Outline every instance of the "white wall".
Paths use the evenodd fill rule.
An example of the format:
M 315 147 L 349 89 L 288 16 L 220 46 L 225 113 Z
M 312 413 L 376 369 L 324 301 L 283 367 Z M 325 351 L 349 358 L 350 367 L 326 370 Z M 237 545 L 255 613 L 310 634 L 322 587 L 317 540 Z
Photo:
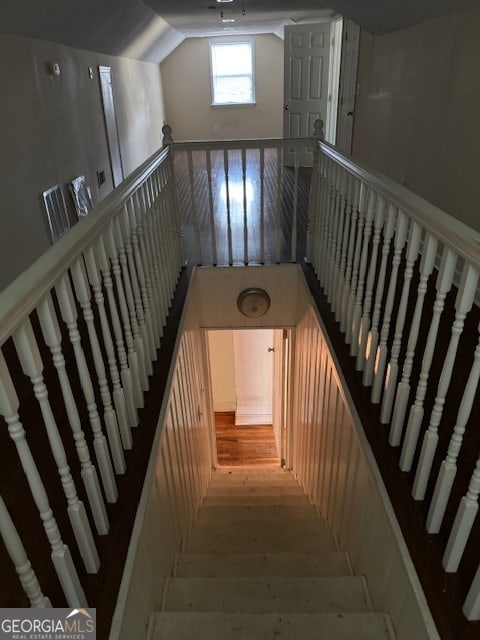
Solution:
M 215 412 L 235 412 L 237 399 L 236 391 L 233 339 L 233 331 L 225 330 L 219 331 L 207 331 L 208 341 L 213 402 L 213 407 Z
M 176 552 L 180 551 L 182 539 L 188 534 L 197 509 L 205 492 L 212 469 L 211 424 L 213 419 L 209 399 L 209 382 L 206 375 L 206 354 L 202 333 L 199 329 L 195 307 L 187 298 L 175 349 L 170 376 L 162 406 L 145 481 L 132 535 L 110 634 L 110 640 L 128 640 L 145 637 L 150 613 L 160 610 L 164 579 L 172 574 Z
M 111 191 L 112 185 L 97 68 L 101 65 L 111 66 L 117 114 L 120 145 L 125 175 L 129 173 L 161 146 L 164 111 L 159 65 L 123 58 L 118 58 L 74 49 L 63 45 L 9 36 L 0 35 L 0 69 L 3 89 L 0 94 L 0 128 L 1 132 L 0 171 L 1 212 L 0 219 L 0 290 L 29 265 L 50 246 L 50 237 L 41 199 L 41 192 L 56 184 L 69 182 L 75 176 L 85 174 L 92 188 L 94 201 L 98 201 Z M 96 179 L 96 170 L 105 170 L 107 182 L 98 190 Z M 48 64 L 53 61 L 61 65 L 61 75 L 56 77 L 49 73 Z M 94 69 L 94 79 L 89 79 L 88 67 Z
M 361 39 L 357 99 L 352 156 L 373 166 L 472 227 L 480 231 L 478 176 L 478 151 L 480 136 L 480 121 L 478 117 L 478 105 L 480 101 L 480 75 L 478 71 L 480 56 L 480 9 L 457 13 L 383 36 L 371 36 L 363 31 Z
M 282 137 L 283 130 L 283 41 L 271 34 L 253 36 L 255 52 L 256 104 L 239 106 L 211 106 L 210 64 L 209 59 L 209 38 L 188 38 L 162 62 L 161 69 L 165 92 L 166 119 L 173 129 L 174 140 L 187 140 L 257 138 Z
M 298 306 L 298 323 L 295 333 L 293 425 L 290 435 L 287 462 L 338 539 L 341 549 L 350 553 L 354 574 L 366 576 L 375 611 L 387 612 L 390 616 L 397 640 L 439 640 L 438 634 L 380 474 L 353 403 L 318 315 L 312 306 L 310 297 L 305 288 Z

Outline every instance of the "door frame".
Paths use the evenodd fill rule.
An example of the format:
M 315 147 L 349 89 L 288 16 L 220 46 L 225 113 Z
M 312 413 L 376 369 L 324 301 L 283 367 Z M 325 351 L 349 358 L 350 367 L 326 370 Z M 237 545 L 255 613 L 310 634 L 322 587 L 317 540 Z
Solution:
M 273 380 L 273 411 L 275 415 L 275 386 L 278 382 L 275 378 L 276 363 L 278 359 L 282 373 L 280 382 L 281 390 L 278 403 L 281 407 L 281 434 L 280 441 L 277 445 L 277 450 L 280 466 L 291 468 L 292 432 L 293 407 L 292 402 L 293 397 L 294 347 L 294 339 L 295 329 L 291 327 L 248 327 L 249 330 L 259 330 L 270 329 L 283 332 L 280 342 L 281 346 L 280 352 L 274 351 Z M 246 327 L 209 327 L 200 329 L 202 336 L 202 344 L 205 372 L 205 391 L 204 395 L 205 419 L 209 427 L 209 435 L 212 464 L 212 468 L 217 468 L 218 461 L 217 456 L 216 436 L 212 382 L 212 367 L 210 359 L 210 352 L 208 338 L 208 332 L 225 330 L 234 331 L 246 330 Z

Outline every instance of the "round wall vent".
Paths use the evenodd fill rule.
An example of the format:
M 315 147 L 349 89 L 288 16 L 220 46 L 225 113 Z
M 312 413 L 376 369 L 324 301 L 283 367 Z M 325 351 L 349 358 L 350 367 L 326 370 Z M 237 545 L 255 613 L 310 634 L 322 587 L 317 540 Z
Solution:
M 267 292 L 260 288 L 251 287 L 244 290 L 240 293 L 237 299 L 237 305 L 240 312 L 247 317 L 254 318 L 258 318 L 264 315 L 268 310 L 270 306 L 270 298 Z

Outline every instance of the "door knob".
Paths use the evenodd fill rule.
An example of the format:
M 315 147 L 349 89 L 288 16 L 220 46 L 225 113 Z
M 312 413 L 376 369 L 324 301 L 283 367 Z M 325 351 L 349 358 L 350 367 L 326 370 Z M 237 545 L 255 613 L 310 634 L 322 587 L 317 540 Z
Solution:
M 289 105 L 285 105 L 284 109 L 287 111 L 289 110 Z

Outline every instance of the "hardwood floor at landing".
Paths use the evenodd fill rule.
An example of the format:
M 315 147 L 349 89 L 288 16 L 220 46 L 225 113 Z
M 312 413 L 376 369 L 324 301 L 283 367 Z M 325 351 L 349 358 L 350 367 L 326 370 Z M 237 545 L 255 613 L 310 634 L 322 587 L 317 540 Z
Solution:
M 235 416 L 234 412 L 216 412 L 215 421 L 218 465 L 231 466 L 264 465 L 279 466 L 279 462 L 272 425 L 259 425 L 235 426 L 234 421 Z

